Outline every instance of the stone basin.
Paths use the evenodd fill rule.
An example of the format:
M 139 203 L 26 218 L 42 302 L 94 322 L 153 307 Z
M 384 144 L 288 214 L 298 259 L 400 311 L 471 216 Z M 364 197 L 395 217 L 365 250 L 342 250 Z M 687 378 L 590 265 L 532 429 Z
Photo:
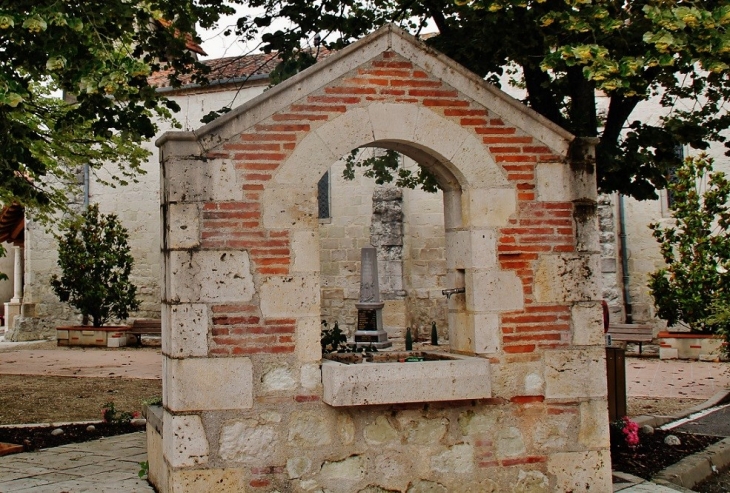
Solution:
M 322 360 L 322 380 L 324 389 L 323 402 L 335 407 L 447 401 L 491 398 L 490 364 L 487 359 L 454 354 L 423 351 L 409 352 L 366 353 L 364 358 L 359 354 L 336 354 Z M 412 362 L 399 362 L 409 356 L 423 357 L 424 361 Z

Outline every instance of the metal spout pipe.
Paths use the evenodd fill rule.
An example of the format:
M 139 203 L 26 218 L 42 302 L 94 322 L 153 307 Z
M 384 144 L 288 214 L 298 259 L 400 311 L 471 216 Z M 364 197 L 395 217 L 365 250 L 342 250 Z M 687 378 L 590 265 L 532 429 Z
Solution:
M 462 288 L 456 288 L 446 289 L 442 290 L 442 294 L 448 298 L 446 299 L 450 299 L 450 296 L 456 294 L 465 293 L 465 287 L 460 287 Z

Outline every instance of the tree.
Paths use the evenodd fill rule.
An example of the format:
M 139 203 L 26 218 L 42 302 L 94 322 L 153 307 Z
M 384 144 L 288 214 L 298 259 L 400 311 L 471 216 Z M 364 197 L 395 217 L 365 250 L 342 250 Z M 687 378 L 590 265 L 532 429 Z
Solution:
M 91 317 L 93 327 L 100 327 L 113 317 L 123 320 L 128 318 L 130 311 L 138 309 L 139 303 L 136 297 L 136 287 L 129 279 L 134 262 L 128 242 L 128 233 L 114 214 L 100 214 L 98 205 L 93 204 L 79 218 L 69 224 L 66 231 L 59 241 L 58 262 L 62 272 L 61 278 L 54 274 L 51 283 L 54 291 L 62 302 L 67 302 L 82 313 L 85 319 Z
M 695 331 L 715 331 L 726 335 L 730 333 L 730 320 L 727 316 L 730 304 L 730 183 L 724 173 L 712 171 L 713 161 L 703 155 L 693 158 L 688 158 L 677 171 L 675 177 L 668 187 L 673 199 L 670 206 L 674 220 L 671 226 L 663 227 L 658 224 L 652 224 L 653 235 L 659 243 L 666 266 L 651 274 L 649 285 L 659 317 L 667 320 L 669 325 L 683 324 Z
M 730 65 L 730 6 L 726 0 L 641 0 L 637 1 L 593 0 L 347 0 L 336 2 L 325 0 L 249 0 L 247 5 L 260 8 L 260 13 L 239 19 L 237 33 L 248 38 L 268 28 L 275 19 L 288 19 L 292 28 L 263 34 L 264 50 L 277 50 L 288 67 L 313 61 L 315 33 L 326 48 L 337 49 L 391 21 L 417 34 L 431 21 L 439 32 L 426 42 L 495 84 L 506 71 L 527 91 L 526 103 L 541 114 L 578 136 L 602 138 L 597 153 L 598 183 L 602 192 L 618 191 L 641 199 L 656 198 L 655 189 L 666 187 L 668 170 L 681 164 L 676 149 L 681 144 L 705 150 L 711 141 L 725 141 L 722 132 L 730 123 L 730 118 L 724 106 L 730 96 L 728 69 Z M 638 103 L 656 95 L 668 113 L 658 126 L 630 119 Z M 610 98 L 606 114 L 597 113 L 596 91 L 602 91 Z M 676 104 L 680 98 L 693 102 L 689 109 L 680 109 Z
M 117 165 L 113 174 L 97 178 L 112 184 L 124 184 L 139 173 L 141 164 L 148 154 L 140 145 L 156 133 L 155 117 L 166 117 L 178 109 L 176 103 L 159 96 L 146 78 L 153 72 L 168 71 L 173 85 L 179 84 L 181 75 L 195 71 L 199 76 L 203 73 L 186 46 L 197 22 L 204 27 L 213 25 L 221 13 L 230 13 L 231 9 L 214 0 L 110 0 L 106 1 L 80 0 L 59 2 L 54 0 L 0 0 L 0 161 L 0 202 L 22 204 L 41 217 L 67 205 L 69 189 L 79 166 L 87 164 L 97 171 L 105 162 Z

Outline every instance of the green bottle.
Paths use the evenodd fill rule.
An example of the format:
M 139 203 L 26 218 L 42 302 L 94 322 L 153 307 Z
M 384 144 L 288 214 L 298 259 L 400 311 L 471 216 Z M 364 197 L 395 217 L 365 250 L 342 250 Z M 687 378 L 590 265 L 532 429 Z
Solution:
M 431 345 L 438 346 L 438 335 L 436 326 L 435 322 L 436 321 L 432 322 L 431 333 Z
M 410 327 L 407 327 L 406 331 L 405 340 L 405 347 L 406 351 L 412 351 L 413 349 L 413 343 L 411 329 Z

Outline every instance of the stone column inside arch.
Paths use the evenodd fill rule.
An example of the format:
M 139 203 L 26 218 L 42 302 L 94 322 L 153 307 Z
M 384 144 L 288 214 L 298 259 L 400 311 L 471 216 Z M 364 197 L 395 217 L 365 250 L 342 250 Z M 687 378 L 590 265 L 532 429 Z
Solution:
M 383 317 L 383 325 L 389 337 L 399 339 L 405 337 L 406 314 L 403 263 L 403 236 L 404 232 L 403 191 L 397 187 L 387 186 L 378 186 L 373 192 L 373 210 L 371 222 L 371 245 L 377 248 L 378 272 L 381 298 L 384 304 Z

